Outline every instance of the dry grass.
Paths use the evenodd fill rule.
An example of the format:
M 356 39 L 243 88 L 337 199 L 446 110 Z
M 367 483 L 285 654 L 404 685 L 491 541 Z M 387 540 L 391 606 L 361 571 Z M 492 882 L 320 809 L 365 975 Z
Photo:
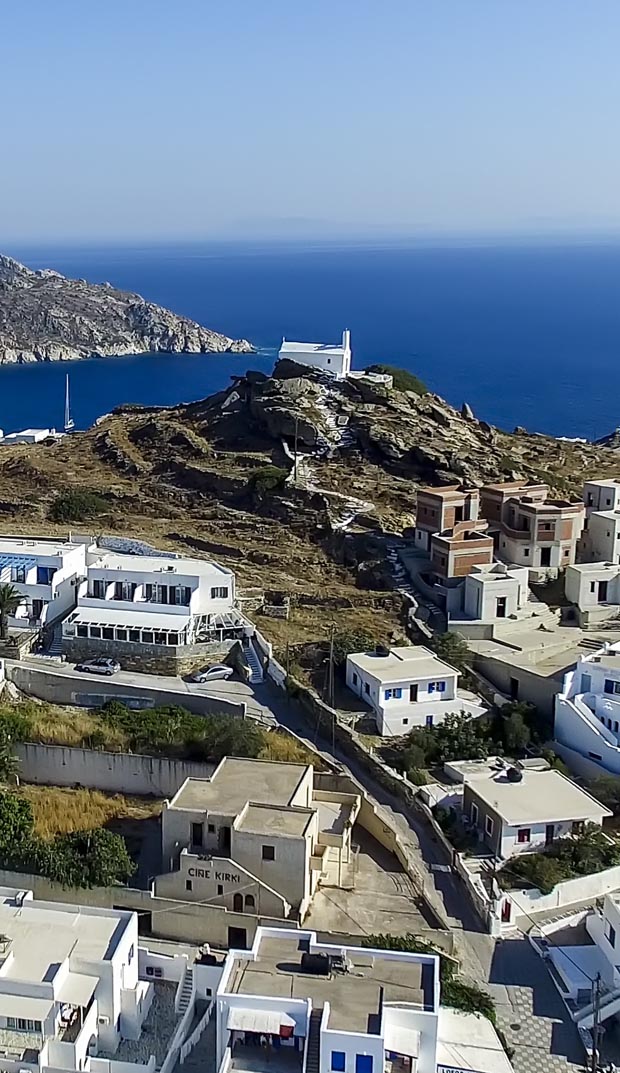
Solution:
M 317 755 L 299 743 L 285 732 L 273 731 L 266 734 L 265 744 L 259 755 L 259 759 L 291 763 L 314 764 L 315 768 L 320 768 L 320 761 Z
M 81 709 L 67 708 L 51 705 L 43 705 L 33 715 L 34 740 L 53 745 L 84 746 L 93 735 L 101 734 L 102 722 L 94 713 Z M 110 751 L 121 751 L 127 747 L 127 737 L 121 730 L 105 725 L 106 748 Z
M 105 826 L 114 820 L 145 820 L 159 814 L 161 810 L 161 802 L 157 799 L 130 797 L 120 794 L 106 794 L 98 790 L 64 788 L 49 786 L 25 785 L 19 788 L 19 794 L 30 802 L 34 815 L 36 835 L 51 840 L 56 835 Z

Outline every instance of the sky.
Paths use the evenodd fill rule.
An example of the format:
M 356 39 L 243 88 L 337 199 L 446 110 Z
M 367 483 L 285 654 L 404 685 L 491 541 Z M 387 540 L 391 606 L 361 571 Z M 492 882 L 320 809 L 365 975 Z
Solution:
M 620 63 L 620 2 L 614 0 L 308 0 L 22 0 L 1 5 L 0 30 L 2 117 L 0 124 L 0 242 L 158 240 L 439 235 L 620 234 Z

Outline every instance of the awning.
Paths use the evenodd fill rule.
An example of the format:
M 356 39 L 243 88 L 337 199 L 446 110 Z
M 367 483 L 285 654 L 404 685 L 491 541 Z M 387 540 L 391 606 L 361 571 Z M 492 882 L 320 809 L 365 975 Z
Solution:
M 281 1027 L 295 1027 L 295 1020 L 284 1012 L 263 1009 L 232 1007 L 228 1013 L 227 1026 L 228 1030 L 248 1031 L 275 1035 L 279 1035 Z
M 164 631 L 180 632 L 191 624 L 191 616 L 184 607 L 179 613 L 169 612 L 170 605 L 158 605 L 144 601 L 136 602 L 131 610 L 114 608 L 114 601 L 110 599 L 108 607 L 80 605 L 72 615 L 69 621 L 74 624 L 81 624 Z M 160 612 L 151 610 L 158 606 L 166 609 Z
M 58 999 L 63 1004 L 68 1004 L 84 1008 L 87 1006 L 92 996 L 99 981 L 97 978 L 74 972 L 69 972 L 68 976 L 61 986 Z
M 395 1025 L 387 1024 L 385 1035 L 385 1050 L 403 1056 L 415 1058 L 419 1057 L 420 1041 L 420 1032 L 416 1030 Z
M 53 1003 L 51 999 L 25 996 L 18 994 L 1 993 L 0 998 L 0 1017 L 16 1017 L 44 1022 L 52 1009 Z

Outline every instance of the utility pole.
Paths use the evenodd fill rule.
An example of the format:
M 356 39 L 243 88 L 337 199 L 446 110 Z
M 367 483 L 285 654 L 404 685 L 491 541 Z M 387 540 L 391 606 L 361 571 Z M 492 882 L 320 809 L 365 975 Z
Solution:
M 598 1050 L 600 1026 L 600 1009 L 601 987 L 601 974 L 598 972 L 593 982 L 592 993 L 593 1014 L 592 1035 L 592 1046 L 591 1073 L 597 1073 L 599 1056 Z
M 286 645 L 286 649 L 285 666 L 287 678 L 290 673 L 290 649 L 289 642 L 287 639 Z
M 329 655 L 328 678 L 328 705 L 334 710 L 334 651 L 335 623 L 332 623 L 330 629 L 330 644 Z M 335 723 L 336 717 L 334 711 L 332 717 L 332 755 L 335 751 Z

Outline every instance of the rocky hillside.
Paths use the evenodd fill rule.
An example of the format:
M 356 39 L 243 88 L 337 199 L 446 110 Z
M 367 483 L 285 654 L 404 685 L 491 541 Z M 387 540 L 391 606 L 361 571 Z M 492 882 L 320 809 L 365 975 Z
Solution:
M 81 280 L 71 280 L 52 270 L 33 271 L 9 257 L 0 256 L 0 363 L 70 360 L 92 356 L 105 356 L 149 352 L 249 352 L 253 347 L 245 340 L 233 340 L 143 299 L 139 295 L 118 290 L 109 284 L 97 285 Z
M 54 504 L 74 488 L 96 493 L 99 498 L 90 515 L 73 519 L 73 529 L 126 533 L 178 551 L 216 557 L 234 568 L 243 588 L 261 587 L 294 598 L 294 612 L 290 624 L 265 619 L 264 628 L 276 640 L 324 637 L 330 621 L 367 626 L 383 636 L 399 629 L 400 599 L 394 594 L 385 552 L 391 538 L 413 524 L 416 486 L 422 485 L 524 478 L 547 481 L 559 496 L 579 496 L 584 476 L 618 474 L 617 456 L 609 449 L 520 432 L 508 434 L 461 413 L 437 396 L 385 390 L 368 380 L 337 382 L 289 363 L 279 365 L 272 379 L 255 372 L 235 380 L 229 389 L 199 402 L 167 409 L 125 407 L 102 419 L 94 428 L 51 445 L 0 447 L 0 531 L 63 531 L 48 520 Z

